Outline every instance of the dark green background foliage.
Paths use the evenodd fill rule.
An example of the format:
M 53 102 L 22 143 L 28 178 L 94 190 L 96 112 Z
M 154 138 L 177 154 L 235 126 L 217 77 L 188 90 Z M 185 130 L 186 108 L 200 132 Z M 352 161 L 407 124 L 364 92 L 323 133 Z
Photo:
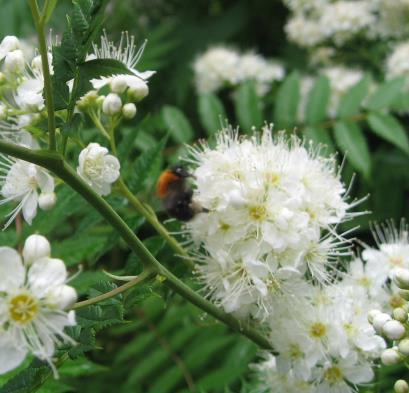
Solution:
M 343 176 L 346 183 L 357 173 L 350 198 L 371 197 L 358 208 L 371 213 L 345 225 L 345 229 L 360 224 L 356 234 L 362 240 L 372 242 L 368 223 L 389 218 L 397 220 L 408 215 L 407 193 L 409 185 L 409 159 L 408 120 L 399 110 L 409 108 L 409 97 L 402 92 L 402 80 L 394 80 L 380 84 L 375 92 L 368 92 L 371 78 L 380 78 L 375 52 L 372 60 L 363 64 L 369 74 L 348 92 L 341 102 L 335 119 L 326 119 L 329 90 L 328 79 L 320 77 L 309 94 L 305 124 L 297 124 L 296 117 L 299 100 L 300 72 L 306 71 L 306 54 L 286 41 L 283 29 L 287 13 L 281 2 L 272 0 L 191 1 L 185 0 L 115 0 L 108 3 L 105 27 L 111 38 L 118 37 L 121 30 L 128 30 L 141 44 L 146 37 L 148 45 L 138 69 L 154 69 L 158 72 L 149 82 L 150 94 L 138 107 L 136 120 L 124 123 L 118 133 L 122 173 L 131 190 L 153 205 L 163 220 L 167 218 L 154 196 L 154 185 L 161 170 L 183 154 L 183 144 L 212 136 L 220 126 L 220 119 L 226 119 L 246 133 L 255 125 L 273 122 L 276 129 L 286 129 L 326 145 L 325 154 L 340 150 L 339 160 L 347 152 Z M 74 348 L 58 352 L 61 380 L 52 380 L 50 369 L 40 362 L 30 359 L 18 370 L 0 379 L 0 393 L 27 393 L 38 387 L 40 392 L 139 392 L 148 393 L 187 392 L 193 385 L 197 392 L 250 392 L 251 369 L 247 365 L 257 358 L 257 348 L 246 339 L 231 332 L 153 281 L 147 285 L 78 312 L 79 325 L 69 331 L 79 344 Z M 0 234 L 0 245 L 16 246 L 29 234 L 37 231 L 52 240 L 53 256 L 62 258 L 74 274 L 82 265 L 83 271 L 72 282 L 82 297 L 94 296 L 114 288 L 101 269 L 120 274 L 137 274 L 141 269 L 139 262 L 127 249 L 113 229 L 77 195 L 65 186 L 59 186 L 58 203 L 52 211 L 39 214 L 31 227 L 26 226 L 20 239 L 12 228 Z M 193 83 L 192 63 L 197 55 L 216 43 L 225 43 L 242 50 L 253 49 L 267 57 L 278 57 L 286 66 L 287 78 L 263 99 L 258 98 L 251 82 L 242 85 L 234 92 L 196 96 Z M 51 22 L 55 33 L 64 34 L 63 42 L 71 40 L 73 52 L 54 50 L 55 69 L 54 84 L 61 87 L 56 102 L 57 107 L 64 102 L 73 105 L 62 85 L 77 72 L 83 73 L 85 81 L 94 71 L 80 65 L 92 37 L 86 34 L 103 22 L 91 14 L 81 21 L 73 17 L 67 26 L 65 14 L 72 12 L 71 1 L 59 1 Z M 149 226 L 119 197 L 114 194 L 107 199 L 133 228 L 153 254 L 181 277 L 190 276 L 184 266 Z M 30 13 L 25 0 L 2 0 L 0 4 L 0 36 L 14 34 L 35 42 Z M 65 134 L 84 143 L 104 140 L 85 120 L 74 115 L 59 126 Z M 374 391 L 387 392 L 402 369 L 383 369 Z M 74 164 L 79 151 L 69 146 L 68 154 Z M 176 232 L 180 227 L 174 222 L 166 225 Z M 11 206 L 1 206 L 3 216 Z M 85 90 L 85 85 L 79 87 L 78 96 Z M 86 130 L 76 132 L 81 123 Z

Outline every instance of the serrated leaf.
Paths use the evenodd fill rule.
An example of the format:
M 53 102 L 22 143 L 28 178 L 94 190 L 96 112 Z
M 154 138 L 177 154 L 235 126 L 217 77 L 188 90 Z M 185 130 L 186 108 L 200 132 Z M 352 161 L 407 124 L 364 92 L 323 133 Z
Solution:
M 359 112 L 363 101 L 368 93 L 369 87 L 371 83 L 371 78 L 369 75 L 365 75 L 363 78 L 346 92 L 341 99 L 338 109 L 338 117 L 343 118 L 348 118 L 357 115 Z
M 183 113 L 177 108 L 173 106 L 165 106 L 162 110 L 163 119 L 170 136 L 178 143 L 186 143 L 192 140 L 194 136 L 194 133 L 189 121 Z
M 294 71 L 286 78 L 278 90 L 275 98 L 274 121 L 276 128 L 281 128 L 290 129 L 296 125 L 297 121 L 297 113 L 300 96 L 300 81 L 298 72 Z
M 407 134 L 405 130 L 396 118 L 389 114 L 385 113 L 371 113 L 368 118 L 368 122 L 373 132 L 382 138 L 398 147 L 406 153 L 409 154 L 409 140 Z
M 327 77 L 321 75 L 316 81 L 313 87 L 310 91 L 306 105 L 306 123 L 310 125 L 314 125 L 321 122 L 326 118 L 327 112 L 327 107 L 331 91 L 329 81 Z
M 202 125 L 206 131 L 208 136 L 210 136 L 217 132 L 220 128 L 222 123 L 226 118 L 226 116 L 223 105 L 220 99 L 215 95 L 211 93 L 201 94 L 198 100 L 198 109 L 200 120 Z
M 337 122 L 334 129 L 335 140 L 340 148 L 347 156 L 347 160 L 353 165 L 355 169 L 362 173 L 368 179 L 371 169 L 371 160 L 368 145 L 365 137 L 361 129 L 356 123 L 350 122 Z
M 261 126 L 263 122 L 263 118 L 262 103 L 256 91 L 255 86 L 253 81 L 247 81 L 238 87 L 238 89 L 234 93 L 234 97 L 235 113 L 239 124 L 245 132 L 251 132 L 252 126 L 257 128 Z
M 380 85 L 376 91 L 370 96 L 366 105 L 369 110 L 374 111 L 390 107 L 400 94 L 405 84 L 404 78 L 400 77 L 390 80 L 386 81 Z
M 72 22 L 72 26 L 74 31 L 77 32 L 82 32 L 86 31 L 89 27 L 88 18 L 89 17 L 79 5 L 75 2 L 73 3 Z
M 165 137 L 155 146 L 147 150 L 138 157 L 132 166 L 132 172 L 128 182 L 129 187 L 133 192 L 137 192 L 141 191 L 150 173 L 152 168 L 154 168 L 158 160 L 162 160 L 161 155 L 162 151 L 167 143 L 167 137 Z

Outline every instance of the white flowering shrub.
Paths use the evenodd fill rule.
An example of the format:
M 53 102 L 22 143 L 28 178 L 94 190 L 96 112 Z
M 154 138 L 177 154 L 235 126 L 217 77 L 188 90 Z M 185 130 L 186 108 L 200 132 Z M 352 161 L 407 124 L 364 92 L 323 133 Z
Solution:
M 263 393 L 297 392 L 339 393 L 408 392 L 409 232 L 406 224 L 409 140 L 406 129 L 409 101 L 407 56 L 409 1 L 298 0 L 221 2 L 76 0 L 69 3 L 29 0 L 20 7 L 19 1 L 4 3 L 0 17 L 0 237 L 0 392 L 69 391 L 160 393 L 212 392 Z M 399 230 L 393 224 L 403 217 Z

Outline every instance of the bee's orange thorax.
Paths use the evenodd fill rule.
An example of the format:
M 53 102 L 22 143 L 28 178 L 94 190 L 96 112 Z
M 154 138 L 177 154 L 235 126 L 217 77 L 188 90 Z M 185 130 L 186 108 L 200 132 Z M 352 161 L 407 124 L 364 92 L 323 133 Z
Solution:
M 157 194 L 159 198 L 164 198 L 168 194 L 169 190 L 171 184 L 180 180 L 179 176 L 178 176 L 171 171 L 169 170 L 165 170 L 160 176 L 157 182 L 156 191 Z

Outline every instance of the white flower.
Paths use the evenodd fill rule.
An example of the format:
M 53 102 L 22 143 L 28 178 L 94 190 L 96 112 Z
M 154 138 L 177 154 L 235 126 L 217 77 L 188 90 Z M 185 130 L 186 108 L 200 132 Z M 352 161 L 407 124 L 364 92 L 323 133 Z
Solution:
M 302 47 L 312 47 L 323 41 L 325 39 L 325 35 L 321 28 L 321 27 L 317 20 L 309 19 L 302 14 L 297 14 L 289 19 L 285 27 L 285 31 L 287 35 L 289 40 L 293 42 Z
M 39 195 L 38 193 L 39 189 L 43 193 L 52 193 L 54 190 L 54 179 L 46 170 L 34 164 L 21 160 L 3 156 L 3 161 L 0 167 L 2 175 L 2 185 L 0 193 L 4 198 L 0 203 L 3 204 L 12 201 L 18 202 L 17 207 L 10 213 L 10 217 L 5 226 L 6 227 L 11 223 L 19 212 L 22 211 L 25 221 L 31 225 L 32 221 L 36 215 Z
M 409 62 L 408 58 L 409 54 L 409 42 L 402 42 L 395 46 L 393 50 L 389 55 L 386 60 L 385 67 L 385 73 L 387 78 L 390 79 L 401 76 L 403 76 L 409 79 Z
M 322 10 L 322 14 L 319 23 L 323 33 L 328 38 L 332 38 L 337 45 L 341 45 L 358 33 L 367 29 L 374 23 L 376 23 L 375 10 L 373 6 L 367 1 L 358 0 L 353 2 L 349 1 L 338 1 L 334 3 L 325 5 Z
M 63 311 L 77 301 L 76 293 L 74 289 L 66 285 L 67 272 L 63 261 L 45 255 L 28 263 L 22 260 L 20 256 L 14 249 L 7 247 L 0 247 L 0 307 L 2 311 L 0 321 L 0 373 L 4 373 L 17 367 L 25 358 L 28 353 L 48 362 L 53 369 L 52 358 L 56 346 L 64 342 L 73 343 L 72 339 L 64 333 L 64 327 L 75 325 L 75 316 L 73 311 L 68 312 Z
M 113 59 L 122 62 L 133 75 L 124 74 L 116 75 L 109 77 L 102 77 L 98 79 L 92 79 L 91 82 L 93 86 L 97 90 L 108 84 L 115 87 L 120 79 L 122 87 L 125 85 L 130 88 L 141 88 L 142 84 L 144 91 L 147 91 L 147 81 L 151 76 L 155 74 L 155 71 L 147 71 L 141 72 L 136 70 L 136 66 L 143 54 L 146 45 L 146 41 L 139 49 L 136 49 L 134 36 L 129 36 L 127 32 L 123 32 L 118 46 L 115 46 L 113 42 L 109 41 L 105 32 L 101 39 L 100 47 L 93 43 L 93 53 L 86 59 L 91 60 L 96 58 L 103 59 Z
M 204 54 L 197 58 L 193 66 L 195 75 L 195 80 L 197 91 L 201 93 L 215 92 L 225 85 L 233 85 L 239 82 L 240 76 L 238 69 L 240 60 L 239 54 L 233 50 L 219 46 L 208 49 Z
M 86 148 L 82 150 L 79 156 L 79 165 L 77 169 L 78 174 L 99 194 L 105 196 L 111 192 L 111 184 L 117 180 L 120 174 L 120 164 L 118 160 L 115 156 L 108 154 L 108 149 L 102 147 L 97 143 L 90 143 Z

